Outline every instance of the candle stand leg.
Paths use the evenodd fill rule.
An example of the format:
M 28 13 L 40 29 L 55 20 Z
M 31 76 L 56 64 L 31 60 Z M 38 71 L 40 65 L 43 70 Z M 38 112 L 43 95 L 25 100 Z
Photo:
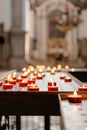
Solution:
M 45 119 L 45 130 L 50 130 L 50 116 L 46 116 L 44 117 Z
M 15 130 L 21 130 L 21 116 L 18 116 L 17 114 L 16 119 L 16 127 L 17 129 Z

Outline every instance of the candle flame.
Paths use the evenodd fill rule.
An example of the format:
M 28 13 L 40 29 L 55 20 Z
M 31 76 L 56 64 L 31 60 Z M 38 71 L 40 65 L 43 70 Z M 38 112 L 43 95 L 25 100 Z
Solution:
M 60 63 L 57 67 L 60 71 L 62 67 Z
M 78 95 L 77 94 L 76 90 L 75 92 L 74 90 L 74 96 Z
M 70 68 L 69 67 L 67 64 L 65 67 L 66 70 Z
M 16 72 L 15 73 L 14 71 L 13 76 L 16 76 Z
M 72 68 L 71 71 L 74 72 L 75 72 L 75 68 Z

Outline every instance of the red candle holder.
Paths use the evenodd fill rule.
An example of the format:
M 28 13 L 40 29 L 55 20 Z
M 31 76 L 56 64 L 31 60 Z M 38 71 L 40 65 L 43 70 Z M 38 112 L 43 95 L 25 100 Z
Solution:
M 16 82 L 20 82 L 24 79 L 19 76 L 16 80 L 18 81 Z
M 71 82 L 73 80 L 69 77 L 67 77 L 63 79 L 65 80 L 63 81 L 67 82 Z
M 10 79 L 9 78 L 8 83 L 11 84 L 15 85 L 16 84 L 16 80 Z
M 27 78 L 29 76 L 24 74 L 20 77 L 23 78 Z
M 0 81 L 0 86 L 2 86 L 2 81 Z
M 60 78 L 61 80 L 65 79 L 65 75 L 61 75 Z
M 16 80 L 17 77 L 16 72 L 14 72 L 11 77 L 12 79 Z
M 77 93 L 75 91 L 74 94 L 68 96 L 68 101 L 71 103 L 81 103 L 82 101 L 82 96 L 81 95 L 77 95 Z
M 29 85 L 27 89 L 29 90 L 27 91 L 39 91 L 39 87 L 38 86 L 30 85 L 32 86 Z
M 80 87 L 82 86 L 78 87 L 78 91 L 87 91 L 87 87 L 84 86 Z
M 24 81 L 19 82 L 19 86 L 22 87 L 26 87 L 28 83 L 26 80 L 22 80 Z
M 48 86 L 48 91 L 58 91 L 58 86 Z
M 30 78 L 32 79 L 28 79 L 28 84 L 34 84 L 35 82 L 35 78 Z
M 36 77 L 38 79 L 43 79 L 43 77 L 39 72 Z
M 3 84 L 3 89 L 12 89 L 13 88 L 13 84 L 5 83 L 7 84 Z
M 48 86 L 54 86 L 52 85 L 56 86 L 56 82 L 53 82 L 49 81 L 48 84 Z

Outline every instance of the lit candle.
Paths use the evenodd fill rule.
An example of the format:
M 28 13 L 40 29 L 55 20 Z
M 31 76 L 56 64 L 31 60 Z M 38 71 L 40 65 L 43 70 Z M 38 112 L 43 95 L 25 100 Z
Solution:
M 71 72 L 75 72 L 75 68 L 71 68 Z
M 7 83 L 3 84 L 3 89 L 12 89 L 13 88 L 13 84 L 12 84 Z
M 7 75 L 9 76 L 5 77 L 5 79 L 4 79 L 6 83 L 10 80 L 8 79 L 11 79 L 11 75 Z
M 82 100 L 82 96 L 77 94 L 76 90 L 74 93 L 74 94 L 68 96 L 68 101 L 71 103 L 80 103 Z
M 41 73 L 38 73 L 36 77 L 38 78 L 36 79 L 43 79 L 43 77 Z
M 37 71 L 34 71 L 34 75 L 36 76 L 38 74 Z
M 69 77 L 67 77 L 63 79 L 65 80 L 63 81 L 67 82 L 71 82 L 73 80 Z
M 55 71 L 58 69 L 54 66 L 53 69 Z
M 24 79 L 19 76 L 16 80 L 18 81 L 16 82 L 20 82 Z
M 67 66 L 66 64 L 65 69 L 68 70 L 69 68 L 68 64 Z
M 16 80 L 17 76 L 16 72 L 14 72 L 11 77 L 12 79 Z
M 34 67 L 32 65 L 30 68 L 30 72 L 33 73 L 34 71 Z
M 22 70 L 22 72 L 26 72 L 27 69 L 24 67 Z
M 9 84 L 11 84 L 15 85 L 16 84 L 16 80 L 15 80 L 11 78 L 8 80 Z
M 28 73 L 26 72 L 24 72 L 21 77 L 23 78 L 27 78 L 28 77 Z
M 55 73 L 54 69 L 53 69 L 49 72 L 53 75 L 55 74 Z
M 41 73 L 43 72 L 43 69 L 41 68 L 39 68 L 38 72 Z
M 48 86 L 54 86 L 52 85 L 56 86 L 56 82 L 55 82 L 52 80 L 48 82 Z
M 62 67 L 60 63 L 57 67 L 57 71 L 61 71 Z
M 49 65 L 47 68 L 47 72 L 50 72 L 51 69 Z
M 27 87 L 28 91 L 39 91 L 39 87 L 33 84 L 32 85 L 28 85 L 28 89 Z
M 53 84 L 52 85 L 50 83 L 48 87 L 48 91 L 58 91 L 58 86 L 57 87 L 55 82 L 52 82 Z M 50 85 L 51 85 L 51 86 Z
M 60 79 L 65 79 L 66 76 L 62 74 L 60 77 Z
M 35 82 L 35 78 L 29 78 L 28 80 L 28 84 L 34 84 Z
M 87 87 L 83 85 L 81 88 L 81 85 L 78 89 L 78 91 L 87 91 Z
M 26 87 L 28 83 L 27 80 L 21 80 L 23 81 L 19 82 L 19 86 L 22 87 Z
M 58 91 L 58 86 L 57 86 L 51 85 L 53 86 L 48 86 L 48 91 Z

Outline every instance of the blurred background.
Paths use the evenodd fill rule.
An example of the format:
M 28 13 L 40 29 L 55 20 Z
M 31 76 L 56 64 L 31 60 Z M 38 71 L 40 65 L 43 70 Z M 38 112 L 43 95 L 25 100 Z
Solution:
M 16 0 L 0 0 L 0 69 L 5 69 L 20 68 L 25 66 L 29 64 L 34 65 L 41 64 L 39 65 L 45 64 L 46 66 L 51 65 L 51 66 L 55 66 L 58 64 L 62 64 L 63 67 L 67 64 L 71 67 L 87 67 L 87 13 L 87 0 Z

